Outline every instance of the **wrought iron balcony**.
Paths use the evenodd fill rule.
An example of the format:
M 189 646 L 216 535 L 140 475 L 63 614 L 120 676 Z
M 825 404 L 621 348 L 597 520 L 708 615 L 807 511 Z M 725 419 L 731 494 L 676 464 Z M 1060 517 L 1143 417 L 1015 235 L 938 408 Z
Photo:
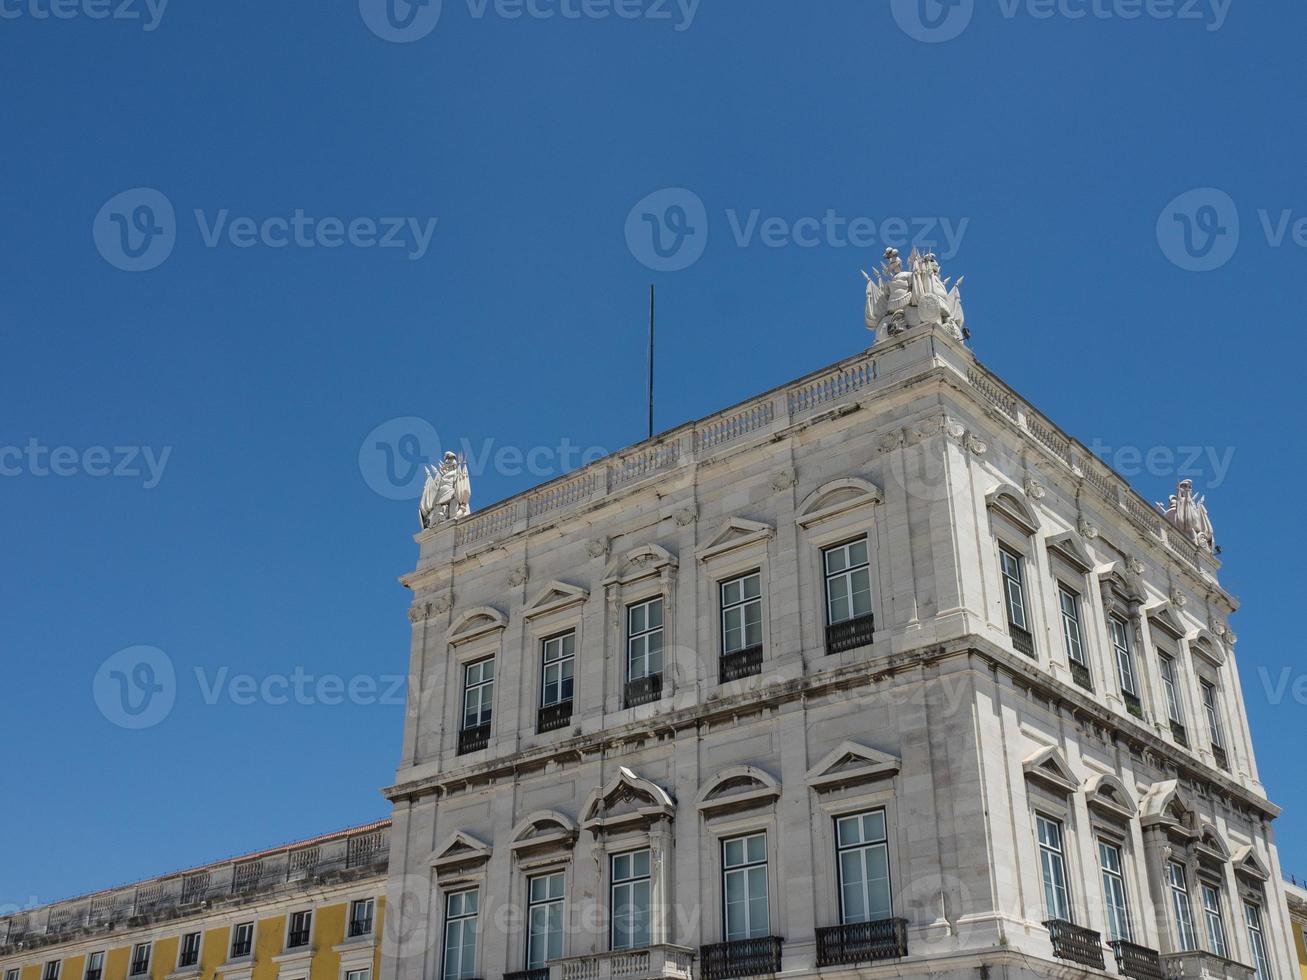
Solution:
M 573 712 L 573 701 L 569 699 L 539 708 L 537 729 L 538 733 L 544 733 L 567 727 L 571 720 Z
M 907 956 L 907 921 L 899 917 L 880 920 L 846 924 L 818 929 L 816 934 L 817 944 L 817 967 L 846 964 L 856 964 Z
M 239 940 L 233 943 L 230 954 L 230 959 L 234 960 L 246 957 L 250 955 L 252 950 L 252 937 L 244 940 Z
M 522 971 L 510 972 L 504 974 L 504 980 L 549 980 L 550 972 L 548 967 L 532 969 Z
M 310 940 L 310 930 L 306 928 L 292 931 L 289 933 L 286 945 L 288 949 L 304 947 L 308 945 Z
M 1045 921 L 1044 925 L 1049 931 L 1053 947 L 1053 952 L 1056 957 L 1099 969 L 1105 968 L 1101 935 L 1097 932 L 1074 924 L 1066 920 L 1055 919 Z
M 129 973 L 130 976 L 137 976 L 149 973 L 149 961 L 148 957 L 144 959 L 134 959 L 131 961 Z
M 826 634 L 826 648 L 827 656 L 870 644 L 874 635 L 874 614 L 868 614 L 827 626 Z
M 662 696 L 663 680 L 662 673 L 657 673 L 626 681 L 624 693 L 624 705 L 628 708 L 660 700 Z
M 1216 763 L 1223 771 L 1230 772 L 1229 766 L 1228 757 L 1225 749 L 1220 745 L 1213 743 L 1211 748 Z
M 459 734 L 458 749 L 458 755 L 466 754 L 483 749 L 488 745 L 491 726 L 489 722 L 474 727 L 462 729 Z
M 1033 635 L 1028 630 L 1013 623 L 1009 623 L 1009 631 L 1013 647 L 1019 652 L 1031 657 L 1035 657 L 1035 651 Z
M 348 934 L 349 938 L 355 938 L 369 935 L 372 933 L 373 923 L 372 916 L 359 919 L 351 919 L 349 923 Z
M 1184 725 L 1179 722 L 1174 720 L 1170 720 L 1170 730 L 1173 738 L 1176 743 L 1184 747 L 1188 747 L 1187 733 Z
M 1089 691 L 1093 692 L 1093 686 L 1089 670 L 1087 666 L 1075 660 L 1070 660 L 1070 669 L 1073 680 L 1076 684 Z
M 720 682 L 724 683 L 745 677 L 761 673 L 763 654 L 763 647 L 759 645 L 723 655 L 720 659 Z
M 765 976 L 780 972 L 781 966 L 783 938 L 768 936 L 733 941 L 703 946 L 700 951 L 701 966 L 700 970 L 703 980 L 725 980 L 738 977 Z
M 1136 980 L 1166 980 L 1159 952 L 1124 940 L 1114 940 L 1110 944 L 1116 959 L 1118 973 Z

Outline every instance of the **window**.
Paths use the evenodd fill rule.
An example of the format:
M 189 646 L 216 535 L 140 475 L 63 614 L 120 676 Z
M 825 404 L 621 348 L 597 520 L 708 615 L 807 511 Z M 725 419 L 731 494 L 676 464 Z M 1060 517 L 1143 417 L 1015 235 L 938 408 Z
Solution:
M 1215 686 L 1206 680 L 1200 680 L 1200 685 L 1204 711 L 1213 747 L 1224 748 L 1223 730 L 1220 722 L 1218 708 L 1218 697 Z
M 1159 665 L 1169 720 L 1176 724 L 1183 725 L 1183 717 L 1181 711 L 1174 658 L 1167 654 L 1159 654 Z
M 134 976 L 143 975 L 149 973 L 151 946 L 149 942 L 135 944 L 132 951 L 129 970 L 129 975 Z
M 201 940 L 201 933 L 197 931 L 185 934 L 181 937 L 178 960 L 178 967 L 183 968 L 197 965 L 199 960 Z
M 754 572 L 720 584 L 721 607 L 722 649 L 723 654 L 731 654 L 762 645 L 762 621 L 761 580 L 759 572 Z
M 232 933 L 232 940 L 230 956 L 233 960 L 251 955 L 254 930 L 254 922 L 243 922 L 234 926 Z
M 1218 887 L 1206 882 L 1201 882 L 1202 902 L 1210 951 L 1224 958 L 1227 954 L 1227 949 L 1221 907 L 1220 891 Z
M 1187 877 L 1185 867 L 1176 861 L 1168 861 L 1167 866 L 1167 875 L 1176 923 L 1178 949 L 1182 951 L 1193 950 L 1197 948 L 1193 922 L 1191 904 L 1187 884 Z
M 1080 616 L 1080 596 L 1065 586 L 1059 585 L 1059 601 L 1064 638 L 1068 657 L 1071 662 L 1087 666 L 1083 645 L 1083 635 Z
M 355 900 L 351 903 L 348 924 L 348 936 L 352 938 L 371 935 L 373 927 L 374 900 L 370 898 Z
M 1003 584 L 1009 631 L 1014 647 L 1021 652 L 1030 655 L 1034 654 L 1033 636 L 1031 632 L 1027 614 L 1022 559 L 1015 553 L 1005 548 L 1000 548 L 1000 568 Z
M 1117 666 L 1119 683 L 1127 704 L 1134 712 L 1139 706 L 1139 698 L 1136 684 L 1132 650 L 1128 623 L 1121 616 L 1110 616 L 1109 624 Z
M 642 948 L 650 944 L 650 917 L 651 895 L 650 851 L 646 849 L 613 856 L 611 860 L 611 905 L 612 925 L 611 948 L 615 950 Z
M 344 975 L 344 980 L 369 980 L 370 976 L 370 969 L 365 968 L 346 971 Z
M 1071 921 L 1070 908 L 1064 852 L 1062 823 L 1038 813 L 1036 819 L 1040 856 L 1041 868 L 1047 915 L 1054 920 Z
M 286 948 L 296 948 L 309 945 L 312 914 L 311 910 L 294 911 L 290 917 Z
M 1117 845 L 1101 839 L 1098 845 L 1100 865 L 1105 899 L 1105 907 L 1109 940 L 1132 941 L 1129 917 L 1128 902 L 1122 865 L 1122 851 Z
M 489 725 L 491 720 L 495 670 L 493 657 L 467 665 L 464 670 L 463 731 Z
M 628 679 L 634 681 L 650 676 L 661 675 L 663 668 L 663 641 L 664 613 L 662 596 L 628 607 Z
M 533 877 L 528 880 L 528 904 L 527 917 L 528 933 L 526 966 L 528 970 L 543 969 L 550 960 L 560 958 L 563 954 L 563 922 L 565 883 L 563 871 Z
M 833 625 L 872 614 L 868 545 L 865 538 L 823 551 L 828 625 Z
M 19 980 L 19 976 L 20 972 L 18 968 L 11 968 L 5 971 L 5 980 Z
M 575 631 L 548 639 L 543 642 L 543 668 L 542 707 L 573 700 L 574 683 Z
M 841 924 L 860 923 L 891 918 L 891 898 L 885 816 L 883 809 L 839 818 L 836 822 L 837 850 L 841 911 Z
M 449 894 L 446 899 L 443 980 L 466 980 L 475 976 L 476 962 L 476 939 L 479 899 L 478 890 L 474 888 Z
M 749 938 L 764 937 L 770 934 L 766 834 L 759 833 L 723 841 L 723 888 L 725 912 L 725 938 L 727 942 Z
M 1255 980 L 1274 980 L 1267 954 L 1266 946 L 1261 924 L 1260 910 L 1258 906 L 1250 902 L 1246 902 L 1244 908 L 1250 946 L 1253 952 L 1256 970 Z
M 45 963 L 42 975 L 43 980 L 59 980 L 61 965 L 61 960 L 52 960 Z
M 104 951 L 97 951 L 89 954 L 87 960 L 86 968 L 84 976 L 84 980 L 100 980 L 103 974 L 104 956 Z M 17 980 L 17 977 L 7 977 L 6 980 Z

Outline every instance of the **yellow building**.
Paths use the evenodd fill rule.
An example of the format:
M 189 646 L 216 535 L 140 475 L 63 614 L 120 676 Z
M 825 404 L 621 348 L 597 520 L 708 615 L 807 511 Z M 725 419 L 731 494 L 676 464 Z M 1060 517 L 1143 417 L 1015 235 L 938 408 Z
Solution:
M 390 822 L 386 820 L 0 917 L 0 980 L 373 980 L 378 976 Z
M 1284 886 L 1291 925 L 1299 972 L 1301 980 L 1307 980 L 1307 889 L 1295 881 L 1285 880 Z

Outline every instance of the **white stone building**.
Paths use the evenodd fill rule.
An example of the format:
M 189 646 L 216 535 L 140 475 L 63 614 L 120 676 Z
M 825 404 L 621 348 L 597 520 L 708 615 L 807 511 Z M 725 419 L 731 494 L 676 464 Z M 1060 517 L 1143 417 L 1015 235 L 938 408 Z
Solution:
M 464 980 L 538 971 L 530 980 L 823 974 L 1080 977 L 1291 979 L 1296 969 L 1267 799 L 1257 773 L 1227 621 L 1237 604 L 1217 583 L 1218 560 L 975 360 L 956 320 L 878 322 L 872 349 L 707 419 L 671 431 L 494 507 L 422 531 L 417 569 L 403 580 L 414 593 L 410 708 L 394 800 L 386 980 Z

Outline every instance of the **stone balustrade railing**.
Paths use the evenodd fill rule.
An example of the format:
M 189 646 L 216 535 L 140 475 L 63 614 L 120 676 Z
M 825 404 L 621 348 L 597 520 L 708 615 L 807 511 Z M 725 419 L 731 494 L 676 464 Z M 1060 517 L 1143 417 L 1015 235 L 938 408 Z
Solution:
M 549 962 L 549 980 L 691 980 L 694 952 L 690 948 L 665 944 L 655 944 L 645 948 L 602 952 L 569 957 Z

